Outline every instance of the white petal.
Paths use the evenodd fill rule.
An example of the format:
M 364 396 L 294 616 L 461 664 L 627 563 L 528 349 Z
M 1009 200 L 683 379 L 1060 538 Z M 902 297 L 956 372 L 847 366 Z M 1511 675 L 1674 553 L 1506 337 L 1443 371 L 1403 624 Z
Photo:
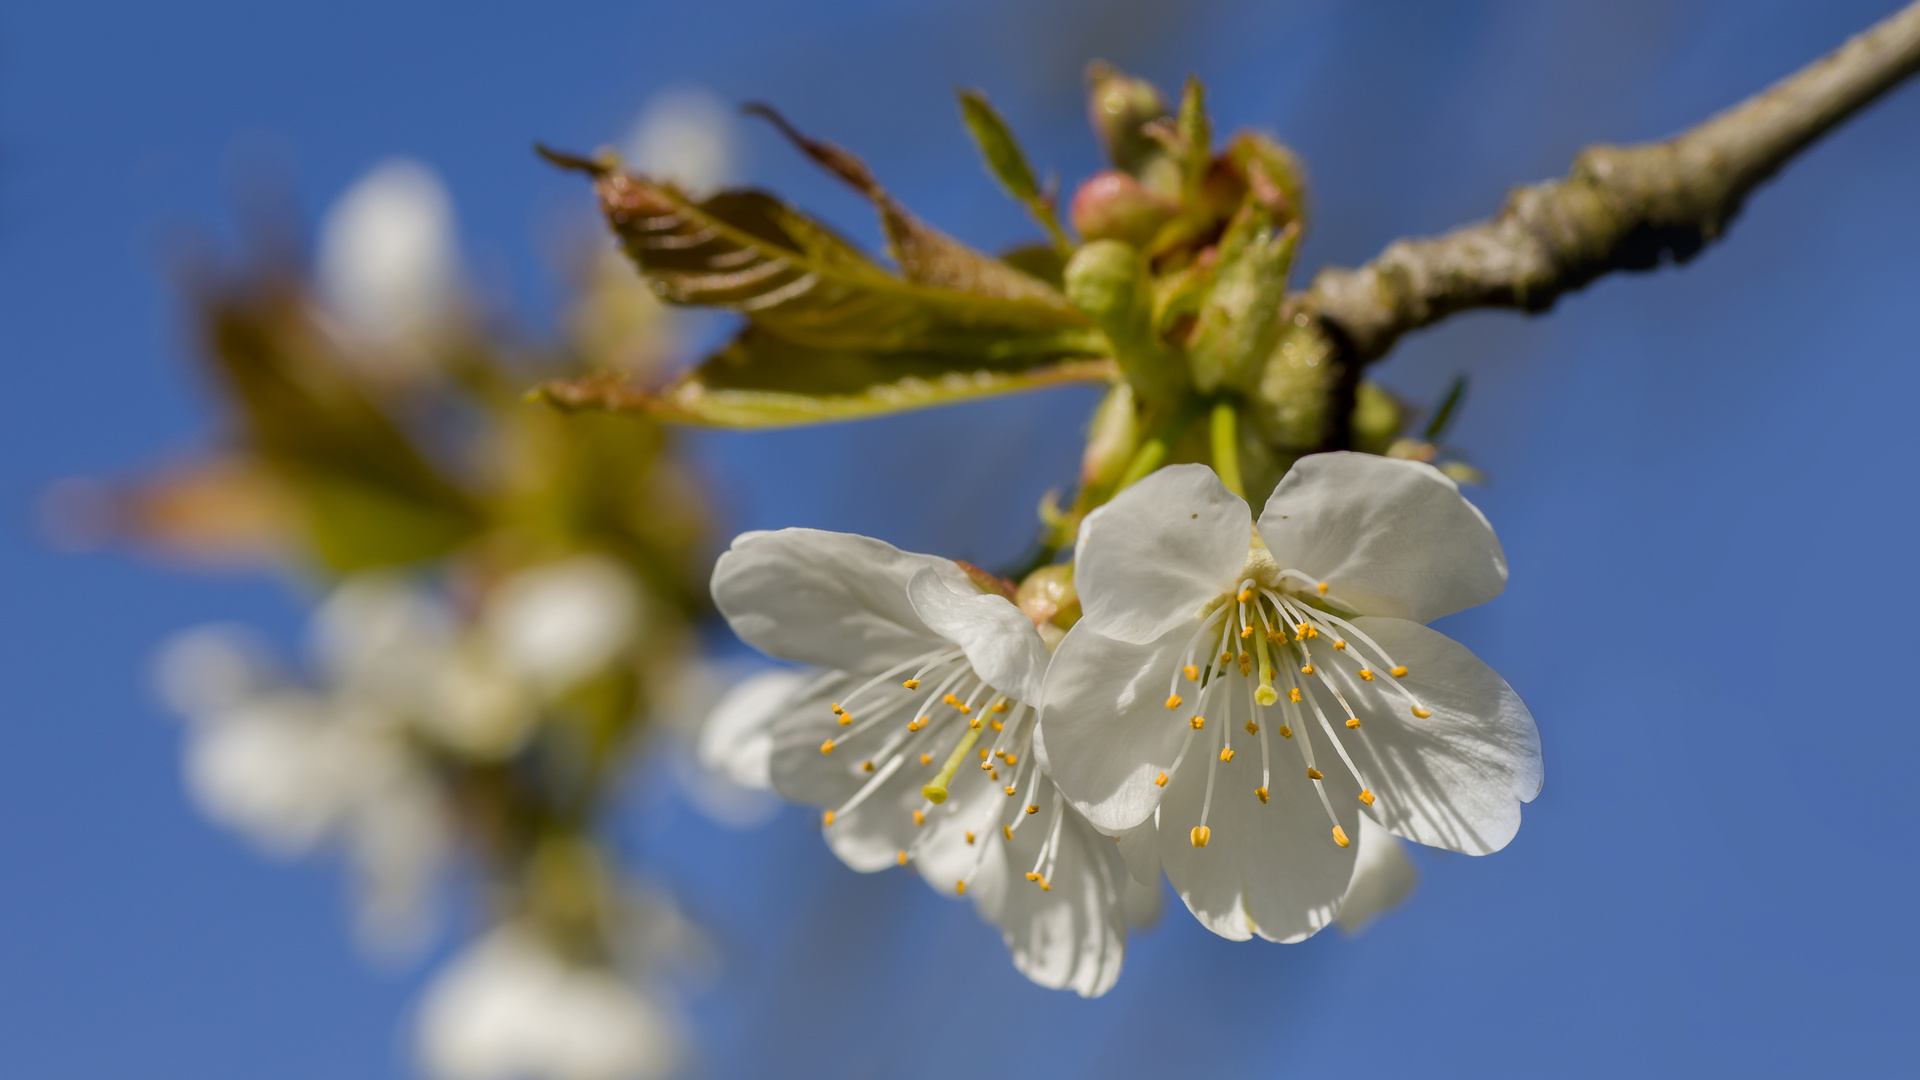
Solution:
M 804 528 L 743 534 L 717 562 L 711 583 L 714 600 L 740 639 L 773 656 L 827 668 L 870 673 L 910 659 L 946 643 L 926 626 L 908 599 L 907 584 L 916 572 L 929 568 L 958 588 L 971 587 L 963 572 L 949 560 L 904 552 L 876 539 Z
M 1418 881 L 1418 872 L 1405 851 L 1403 842 L 1366 814 L 1362 814 L 1356 843 L 1358 851 L 1353 875 L 1337 918 L 1341 930 L 1349 935 L 1358 934 L 1376 919 L 1401 903 L 1411 894 Z
M 1042 744 L 1045 763 L 1066 797 L 1101 830 L 1116 834 L 1142 823 L 1159 803 L 1163 791 L 1153 780 L 1173 765 L 1187 732 L 1191 710 L 1168 710 L 1168 679 L 1178 669 L 1181 653 L 1198 622 L 1179 624 L 1152 645 L 1135 645 L 1108 639 L 1089 628 L 1084 620 L 1069 632 L 1054 653 L 1042 693 L 1042 711 L 1035 744 Z
M 699 735 L 698 756 L 701 764 L 744 787 L 770 791 L 772 785 L 770 770 L 774 723 L 804 688 L 817 679 L 815 674 L 798 670 L 773 668 L 754 673 L 726 692 L 712 709 Z
M 1167 875 L 1197 920 L 1217 934 L 1238 941 L 1257 935 L 1271 941 L 1296 942 L 1317 933 L 1333 920 L 1352 877 L 1356 850 L 1336 844 L 1326 813 L 1292 741 L 1270 736 L 1271 773 L 1269 802 L 1262 804 L 1254 793 L 1261 780 L 1257 740 L 1240 744 L 1232 764 L 1215 764 L 1215 789 L 1208 823 L 1211 833 L 1207 847 L 1194 848 L 1189 835 L 1200 819 L 1210 758 L 1217 752 L 1218 738 L 1197 744 L 1169 786 L 1159 817 L 1160 851 Z M 1294 739 L 1310 738 L 1335 816 L 1350 839 L 1358 833 L 1359 789 L 1351 783 L 1321 732 L 1309 723 Z M 1228 724 L 1244 724 L 1244 702 L 1226 719 Z
M 505 580 L 488 600 L 483 629 L 504 667 L 528 678 L 549 691 L 558 691 L 601 669 L 626 650 L 641 629 L 640 599 L 632 575 L 620 562 L 608 556 L 589 553 L 527 569 Z
M 1504 589 L 1508 571 L 1502 548 L 1482 513 L 1458 493 L 1457 485 L 1438 470 L 1423 463 L 1341 451 L 1300 458 L 1276 488 L 1258 522 L 1261 535 L 1283 568 L 1298 569 L 1330 585 L 1331 595 L 1360 612 L 1424 622 L 1491 600 Z
M 1381 798 L 1372 812 L 1397 835 L 1425 844 L 1473 854 L 1495 852 L 1511 841 L 1521 822 L 1521 804 L 1533 800 L 1544 779 L 1538 730 L 1527 708 L 1502 678 L 1459 643 L 1416 623 L 1386 618 L 1360 618 L 1354 623 L 1411 670 L 1399 683 L 1412 692 L 1433 715 L 1416 719 L 1405 699 L 1386 684 L 1390 676 L 1367 683 L 1348 677 L 1343 686 L 1364 723 L 1364 733 L 1381 760 L 1356 755 Z M 1336 664 L 1329 669 L 1344 677 L 1345 667 Z
M 1158 889 L 1163 871 L 1160 856 L 1156 821 L 1150 816 L 1148 820 L 1117 835 L 1117 846 L 1133 880 L 1137 884 Z
M 1084 612 L 1082 622 L 1108 638 L 1145 645 L 1195 617 L 1202 605 L 1235 588 L 1247 559 L 1251 535 L 1250 512 L 1242 499 L 1228 491 L 1208 466 L 1185 463 L 1161 469 L 1127 489 L 1088 516 L 1082 524 L 1076 545 L 1074 581 Z
M 1032 621 L 1005 597 L 982 592 L 970 583 L 956 587 L 949 577 L 924 568 L 911 579 L 908 592 L 915 611 L 931 630 L 962 648 L 976 673 L 999 691 L 1023 702 L 1037 702 L 1049 654 Z
M 1126 919 L 1122 889 L 1128 878 L 1113 839 L 1101 834 L 1070 808 L 1065 808 L 1048 891 L 1024 878 L 1038 860 L 1051 826 L 1052 791 L 1043 782 L 1037 802 L 1043 809 L 1015 832 L 1012 843 L 1000 843 L 1007 869 L 993 888 L 970 887 L 970 893 L 978 893 L 981 913 L 999 923 L 1016 968 L 1036 983 L 1053 989 L 1071 988 L 1084 997 L 1098 997 L 1110 989 L 1119 976 L 1126 944 Z

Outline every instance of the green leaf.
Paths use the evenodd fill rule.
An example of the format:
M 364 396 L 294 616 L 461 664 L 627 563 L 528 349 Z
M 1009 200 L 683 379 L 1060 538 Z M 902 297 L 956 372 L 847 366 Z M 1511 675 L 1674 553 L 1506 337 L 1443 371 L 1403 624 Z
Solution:
M 1426 429 L 1423 436 L 1426 442 L 1436 443 L 1443 439 L 1457 416 L 1468 386 L 1468 377 L 1464 372 L 1455 376 Z
M 1040 198 L 1040 188 L 1023 151 L 1000 115 L 979 91 L 967 90 L 959 93 L 964 121 L 994 176 L 1015 199 L 1030 203 Z
M 627 251 L 662 298 L 675 304 L 722 307 L 741 312 L 755 325 L 800 344 L 818 348 L 881 351 L 922 350 L 964 355 L 1048 355 L 1097 349 L 1085 319 L 1048 285 L 983 255 L 977 258 L 997 269 L 967 277 L 967 266 L 949 264 L 942 283 L 901 281 L 831 231 L 763 192 L 729 191 L 695 203 L 670 186 L 627 174 L 603 173 L 595 180 L 604 211 Z M 1021 289 L 994 288 L 1008 278 L 1018 278 Z
M 1205 88 L 1197 76 L 1189 76 L 1184 88 L 1176 120 L 1176 126 L 1182 151 L 1182 169 L 1185 189 L 1190 199 L 1197 197 L 1210 161 L 1211 149 L 1211 126 L 1205 105 Z
M 767 119 L 804 154 L 866 197 L 877 208 L 891 253 L 908 281 L 941 289 L 1071 311 L 1071 307 L 1055 289 L 971 247 L 919 220 L 885 190 L 861 158 L 834 144 L 802 134 L 769 105 L 753 104 L 746 111 Z
M 1117 373 L 1112 360 L 1069 358 L 1038 362 L 1023 357 L 1006 363 L 961 367 L 948 354 L 909 352 L 882 353 L 806 347 L 750 327 L 719 353 L 659 392 L 643 391 L 604 377 L 548 383 L 535 395 L 564 408 L 636 412 L 673 422 L 722 427 L 755 428 L 790 426 L 864 418 L 1070 383 L 1111 381 Z
M 397 426 L 340 369 L 293 294 L 266 292 L 215 298 L 207 313 L 211 353 L 222 382 L 240 407 L 243 441 L 288 487 L 303 510 L 309 539 L 324 565 L 339 573 L 442 556 L 478 533 L 483 519 L 470 497 L 435 469 Z

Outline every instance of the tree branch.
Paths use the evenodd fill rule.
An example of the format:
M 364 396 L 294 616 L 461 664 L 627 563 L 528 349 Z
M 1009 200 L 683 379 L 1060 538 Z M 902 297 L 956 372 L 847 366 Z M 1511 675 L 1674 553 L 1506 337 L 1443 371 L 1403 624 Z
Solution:
M 1464 310 L 1494 306 L 1544 312 L 1560 297 L 1611 271 L 1654 269 L 1665 256 L 1684 263 L 1722 233 L 1750 192 L 1808 145 L 1920 68 L 1920 2 L 1916 2 L 1776 86 L 1667 141 L 1627 147 L 1595 145 L 1579 153 L 1567 178 L 1515 190 L 1497 217 L 1434 238 L 1397 241 L 1360 269 L 1325 268 L 1288 311 L 1315 320 L 1331 352 L 1350 372 L 1385 355 L 1401 336 Z

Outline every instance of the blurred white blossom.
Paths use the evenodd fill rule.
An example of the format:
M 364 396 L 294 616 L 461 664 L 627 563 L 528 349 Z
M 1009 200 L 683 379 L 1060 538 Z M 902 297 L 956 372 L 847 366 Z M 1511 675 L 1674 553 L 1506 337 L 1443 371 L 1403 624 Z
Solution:
M 628 164 L 639 172 L 672 182 L 694 194 L 704 194 L 733 180 L 739 155 L 734 110 L 711 92 L 700 88 L 681 88 L 658 93 L 649 100 L 620 149 Z
M 611 557 L 583 555 L 524 571 L 503 583 L 489 600 L 484 627 L 491 646 L 503 665 L 549 691 L 572 683 L 604 667 L 631 645 L 640 628 L 639 594 L 629 572 Z
M 368 374 L 410 374 L 428 359 L 418 346 L 444 328 L 457 313 L 460 291 L 459 255 L 453 206 L 443 184 L 431 169 L 415 160 L 396 158 L 378 164 L 343 194 L 326 214 L 320 233 L 316 273 L 326 307 L 342 328 L 377 351 L 366 360 L 399 369 Z M 343 357 L 360 358 L 359 350 L 348 350 Z
M 442 1080 L 641 1080 L 668 1074 L 678 1057 L 673 1029 L 659 1007 L 611 970 L 560 958 L 528 930 L 509 924 L 490 932 L 447 966 L 428 990 L 420 1009 L 416 1034 L 418 1055 L 425 1070 Z

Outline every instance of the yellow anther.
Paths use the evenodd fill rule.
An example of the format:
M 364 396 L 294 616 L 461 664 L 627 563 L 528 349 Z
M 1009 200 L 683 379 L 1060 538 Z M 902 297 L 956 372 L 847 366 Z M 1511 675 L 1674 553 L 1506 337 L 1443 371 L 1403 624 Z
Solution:
M 1364 680 L 1369 682 L 1374 681 L 1374 673 L 1368 669 L 1363 668 L 1358 670 L 1357 674 Z
M 1252 665 L 1244 664 L 1239 667 L 1239 674 L 1244 678 L 1250 678 L 1252 674 Z
M 1289 739 L 1293 737 L 1293 733 L 1289 725 L 1282 724 L 1278 730 L 1280 735 L 1284 738 Z
M 1183 667 L 1183 673 L 1188 681 L 1197 681 L 1199 677 L 1199 670 L 1197 666 L 1192 664 L 1188 664 Z
M 1009 753 L 1005 755 L 1005 762 L 1010 766 L 1017 764 L 1017 755 Z
M 837 716 L 844 711 L 842 707 L 839 703 L 832 703 L 830 707 L 833 714 Z
M 921 682 L 917 679 L 908 679 L 903 682 L 903 687 L 909 690 L 916 690 L 919 686 Z
M 959 711 L 964 715 L 972 715 L 972 708 L 964 702 L 956 706 Z M 979 721 L 976 719 L 974 722 L 977 727 Z
M 1317 628 L 1309 624 L 1305 636 L 1311 640 L 1320 636 Z
M 976 835 L 971 830 L 964 833 L 966 843 L 970 845 L 975 844 Z
M 1411 706 L 1411 712 L 1414 717 L 1424 719 L 1432 715 L 1430 711 L 1418 705 Z
M 1350 841 L 1341 826 L 1335 825 L 1332 830 L 1332 834 L 1335 841 L 1341 848 L 1346 848 L 1350 846 Z
M 1029 804 L 1025 809 L 1026 814 L 1034 814 L 1038 812 L 1039 808 L 1036 804 Z
M 1310 662 L 1300 669 L 1302 675 L 1310 675 L 1314 674 L 1315 670 L 1314 666 Z
M 969 722 L 969 727 L 972 729 L 978 729 L 982 726 L 982 722 L 980 718 L 976 717 Z
M 1029 871 L 1025 875 L 1026 880 L 1030 882 L 1035 882 L 1040 880 L 1040 875 L 1036 872 Z
M 1042 891 L 1051 891 L 1051 885 L 1044 877 L 1040 878 L 1038 883 Z
M 907 864 L 908 860 L 908 852 L 904 849 L 897 850 L 897 864 L 903 866 Z
M 920 719 L 916 717 L 910 721 L 907 727 L 910 732 L 914 732 L 920 729 Z
M 839 717 L 838 723 L 842 726 L 850 725 L 854 719 L 850 713 L 842 712 Z
M 932 756 L 930 753 L 922 753 L 920 756 L 920 762 L 923 766 L 931 764 Z
M 988 768 L 990 779 L 997 782 L 998 778 L 997 769 Z
M 1397 678 L 1405 677 L 1408 673 L 1408 668 L 1403 665 L 1390 668 L 1390 674 Z
M 826 811 L 823 815 L 823 826 L 830 826 L 834 823 L 835 815 L 834 811 Z
M 1308 623 L 1303 622 L 1294 624 L 1295 633 L 1304 637 L 1310 628 Z
M 1239 603 L 1246 603 L 1252 596 L 1252 589 L 1241 589 L 1236 596 Z
M 1009 707 L 1008 699 L 1002 698 L 990 706 L 991 710 L 996 713 L 1003 713 L 1007 711 Z
M 1240 636 L 1243 640 L 1251 638 L 1253 633 L 1253 627 L 1249 625 L 1243 627 L 1241 630 Z
M 1315 767 L 1309 766 L 1307 770 L 1307 775 L 1310 780 L 1319 780 L 1323 779 L 1323 774 Z
M 1234 751 L 1230 748 L 1223 748 L 1220 753 L 1220 760 L 1224 763 L 1230 763 L 1234 755 Z
M 1006 795 L 1011 796 L 1016 795 L 1016 789 L 1014 785 L 1010 784 L 1004 788 Z
M 1252 655 L 1248 652 L 1243 650 L 1239 655 L 1238 660 L 1239 664 L 1244 667 L 1252 662 Z
M 1346 727 L 1353 730 L 1358 730 L 1361 726 L 1361 721 L 1356 717 L 1350 717 L 1346 722 Z
M 1210 840 L 1210 829 L 1206 826 L 1195 826 L 1190 833 L 1191 844 L 1196 848 L 1205 848 Z
M 831 753 L 835 745 L 833 739 L 827 739 L 821 744 L 820 751 L 823 755 Z
M 1002 750 L 994 750 L 993 752 L 994 756 L 1004 758 L 1007 756 L 1006 751 Z
M 1289 689 L 1288 694 L 1289 702 L 1298 703 L 1302 700 L 1302 694 L 1300 688 L 1294 687 Z
M 870 760 L 868 760 L 863 762 L 861 767 L 863 771 L 870 772 L 874 771 L 874 763 Z
M 1269 642 L 1278 643 L 1285 643 L 1287 640 L 1284 630 L 1279 630 L 1269 629 L 1266 633 L 1265 637 Z
M 957 706 L 959 702 L 958 698 L 953 693 L 949 692 L 942 697 L 942 702 L 950 706 Z
M 1153 782 L 1158 786 L 1163 787 L 1168 783 L 1168 775 L 1163 771 L 1157 775 Z
M 1003 837 L 1007 840 L 1012 840 L 1012 829 L 1011 825 L 1002 825 Z
M 1358 797 L 1362 803 L 1369 806 L 1373 805 L 1375 801 L 1375 795 L 1368 789 L 1362 791 Z
M 1249 735 L 1257 735 L 1260 729 L 1258 724 L 1250 719 L 1244 727 Z
M 1268 803 L 1269 799 L 1269 792 L 1267 788 L 1263 786 L 1255 789 L 1255 793 L 1257 797 L 1262 804 Z
M 965 880 L 959 880 L 956 885 L 956 894 L 960 895 L 964 895 L 966 890 L 966 884 Z
M 1333 643 L 1333 647 L 1337 650 L 1345 650 L 1347 643 L 1342 639 L 1336 639 Z
M 990 772 L 994 771 L 994 766 L 992 762 L 988 761 L 983 761 L 980 765 L 981 771 L 986 771 Z
M 1317 584 L 1317 590 L 1319 594 L 1324 596 L 1328 591 L 1329 587 L 1328 583 L 1323 581 Z
M 1195 730 L 1199 730 L 1203 729 L 1205 721 L 1203 716 L 1195 715 L 1190 720 L 1190 726 Z
M 979 756 L 982 761 L 988 760 L 989 753 L 988 748 L 984 747 L 980 749 Z
M 998 719 L 991 721 L 990 726 L 996 732 L 1004 731 L 1004 723 Z
M 916 826 L 923 826 L 925 821 L 925 812 L 916 808 L 912 813 L 913 818 Z
M 1165 704 L 1166 708 L 1170 709 L 1177 709 L 1181 704 L 1183 699 L 1178 695 L 1170 695 Z

